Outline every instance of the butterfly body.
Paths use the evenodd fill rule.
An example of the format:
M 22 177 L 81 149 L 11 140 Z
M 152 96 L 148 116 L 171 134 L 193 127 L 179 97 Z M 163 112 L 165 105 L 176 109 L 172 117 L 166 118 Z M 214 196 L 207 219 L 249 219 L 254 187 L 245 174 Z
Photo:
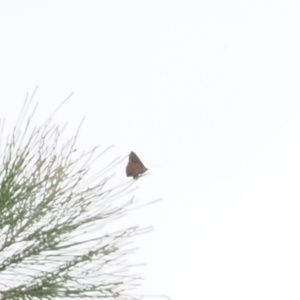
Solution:
M 126 169 L 126 173 L 127 177 L 133 177 L 134 179 L 138 178 L 138 176 L 142 174 L 148 170 L 143 164 L 136 154 L 133 152 L 132 151 L 129 155 L 129 160 Z

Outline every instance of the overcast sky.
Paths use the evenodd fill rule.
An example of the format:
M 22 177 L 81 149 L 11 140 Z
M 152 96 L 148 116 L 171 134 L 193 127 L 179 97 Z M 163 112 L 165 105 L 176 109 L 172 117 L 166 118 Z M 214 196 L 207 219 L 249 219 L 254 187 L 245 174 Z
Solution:
M 205 1 L 83 1 L 71 0 L 31 1 L 0 1 L 0 116 L 13 120 L 21 108 L 26 92 L 32 93 L 38 84 L 39 88 L 35 99 L 40 102 L 40 113 L 38 118 L 42 119 L 73 91 L 73 96 L 56 117 L 62 123 L 69 122 L 75 129 L 82 117 L 86 118 L 78 147 L 86 149 L 98 144 L 105 146 L 115 145 L 111 155 L 124 157 L 133 149 L 152 173 L 138 181 L 138 197 L 145 202 L 162 196 L 163 201 L 145 209 L 132 216 L 143 225 L 154 225 L 154 231 L 138 240 L 140 249 L 137 254 L 140 261 L 148 264 L 139 271 L 146 277 L 142 291 L 153 294 L 166 294 L 174 300 L 193 299 L 213 300 L 226 299 L 300 299 L 300 87 L 300 2 L 295 0 Z M 125 160 L 114 180 L 125 181 Z

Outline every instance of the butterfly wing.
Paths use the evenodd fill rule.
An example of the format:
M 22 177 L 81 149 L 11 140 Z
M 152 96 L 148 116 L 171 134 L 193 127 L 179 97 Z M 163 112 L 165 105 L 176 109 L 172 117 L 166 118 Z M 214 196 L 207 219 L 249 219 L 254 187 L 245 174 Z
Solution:
M 143 172 L 147 171 L 148 169 L 144 166 L 142 162 L 136 154 L 132 151 L 129 156 L 129 161 L 133 163 L 139 164 L 143 169 Z
M 130 162 L 128 162 L 128 164 L 126 168 L 126 173 L 127 177 L 132 177 L 136 178 L 137 177 L 144 172 L 143 169 L 143 167 L 136 163 Z
M 128 164 L 126 168 L 126 173 L 127 177 L 131 177 L 135 178 L 137 177 L 148 170 L 143 164 L 136 154 L 133 152 L 132 151 L 129 155 L 129 160 Z

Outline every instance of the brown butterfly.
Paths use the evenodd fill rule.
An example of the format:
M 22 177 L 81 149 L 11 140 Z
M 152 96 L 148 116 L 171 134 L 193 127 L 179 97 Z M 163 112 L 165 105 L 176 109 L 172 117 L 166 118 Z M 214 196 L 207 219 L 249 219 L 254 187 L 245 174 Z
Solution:
M 133 152 L 132 151 L 129 155 L 129 160 L 126 169 L 126 173 L 127 177 L 133 177 L 134 179 L 138 178 L 138 176 L 142 174 L 148 170 L 143 164 L 136 154 Z

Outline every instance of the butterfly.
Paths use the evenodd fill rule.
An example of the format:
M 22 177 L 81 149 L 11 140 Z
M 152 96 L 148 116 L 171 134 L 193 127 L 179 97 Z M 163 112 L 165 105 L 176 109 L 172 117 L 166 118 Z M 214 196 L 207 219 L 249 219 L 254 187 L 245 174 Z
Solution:
M 140 175 L 147 171 L 148 170 L 143 164 L 136 154 L 133 152 L 132 151 L 129 155 L 129 160 L 126 169 L 126 173 L 127 177 L 132 177 L 135 179 L 137 179 L 139 175 Z

